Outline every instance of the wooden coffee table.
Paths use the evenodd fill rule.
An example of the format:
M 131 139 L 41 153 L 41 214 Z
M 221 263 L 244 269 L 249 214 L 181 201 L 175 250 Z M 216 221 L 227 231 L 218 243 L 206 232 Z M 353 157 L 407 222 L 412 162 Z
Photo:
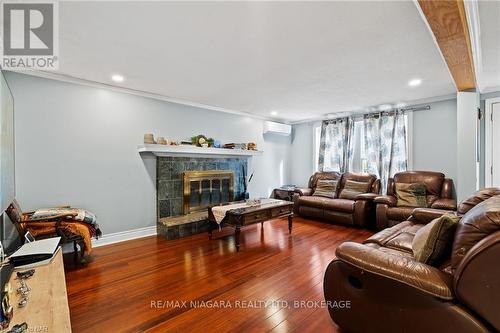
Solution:
M 222 227 L 227 226 L 231 226 L 235 228 L 235 243 L 237 251 L 239 251 L 240 245 L 240 231 L 243 226 L 259 223 L 263 224 L 266 221 L 277 218 L 284 217 L 288 217 L 288 224 L 289 234 L 292 230 L 293 216 L 293 203 L 288 201 L 280 200 L 276 200 L 273 202 L 265 203 L 255 206 L 248 206 L 229 210 L 219 225 Z M 208 207 L 209 231 L 208 229 L 209 239 L 212 239 L 212 232 L 219 227 L 212 212 L 212 207 Z M 234 202 L 232 203 L 228 203 L 228 205 L 240 202 Z

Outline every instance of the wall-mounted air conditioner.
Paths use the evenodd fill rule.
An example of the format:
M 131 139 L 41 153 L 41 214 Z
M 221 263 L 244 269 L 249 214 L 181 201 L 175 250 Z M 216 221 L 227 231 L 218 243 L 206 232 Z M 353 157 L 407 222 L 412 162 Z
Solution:
M 292 127 L 291 125 L 285 124 L 269 121 L 265 121 L 264 124 L 263 133 L 266 134 L 273 134 L 287 136 L 291 135 Z

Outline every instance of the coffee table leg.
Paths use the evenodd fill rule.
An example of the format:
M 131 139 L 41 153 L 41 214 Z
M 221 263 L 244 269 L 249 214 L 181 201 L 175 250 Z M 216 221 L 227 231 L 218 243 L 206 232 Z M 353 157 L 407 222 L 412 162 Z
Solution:
M 211 221 L 209 221 L 208 232 L 209 240 L 213 239 L 212 238 L 213 226 L 213 222 Z
M 292 229 L 293 217 L 293 213 L 289 215 L 288 216 L 288 224 L 289 232 L 291 235 Z
M 239 252 L 240 244 L 240 226 L 236 226 L 235 229 L 235 244 L 237 251 L 238 252 Z

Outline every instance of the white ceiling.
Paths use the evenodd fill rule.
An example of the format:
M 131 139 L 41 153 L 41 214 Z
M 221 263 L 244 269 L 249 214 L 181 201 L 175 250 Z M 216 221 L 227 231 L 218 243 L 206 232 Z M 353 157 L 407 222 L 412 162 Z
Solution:
M 481 51 L 478 78 L 478 84 L 482 91 L 500 91 L 500 1 L 479 1 L 479 17 L 480 35 Z
M 412 1 L 368 2 L 107 2 L 60 2 L 60 74 L 157 94 L 185 101 L 268 117 L 271 111 L 278 111 L 278 118 L 289 121 L 297 121 L 335 112 L 358 110 L 368 106 L 409 101 L 455 93 L 455 87 L 445 64 L 425 24 Z M 125 76 L 126 80 L 120 84 L 111 83 L 110 77 L 115 72 Z M 415 77 L 424 80 L 420 87 L 408 87 L 407 82 Z

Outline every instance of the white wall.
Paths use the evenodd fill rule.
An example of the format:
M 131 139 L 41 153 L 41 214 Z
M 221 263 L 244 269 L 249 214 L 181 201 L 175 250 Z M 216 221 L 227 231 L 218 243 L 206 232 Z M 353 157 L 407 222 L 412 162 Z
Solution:
M 430 170 L 443 172 L 448 177 L 456 180 L 457 172 L 457 132 L 456 99 L 431 103 L 430 102 L 431 110 L 419 111 L 413 112 L 412 148 L 413 152 L 413 170 Z M 306 184 L 308 179 L 313 172 L 313 166 L 311 162 L 313 158 L 313 123 L 295 124 L 291 150 L 291 182 L 300 185 Z
M 479 176 L 477 166 L 477 109 L 479 106 L 480 97 L 478 93 L 472 92 L 458 92 L 457 95 L 457 183 L 456 187 L 457 191 L 457 199 L 460 201 L 466 198 L 478 188 Z
M 175 104 L 113 91 L 8 72 L 6 76 L 14 96 L 15 113 L 16 165 L 16 195 L 23 209 L 28 210 L 46 206 L 67 204 L 87 208 L 97 214 L 103 233 L 107 234 L 156 225 L 156 159 L 152 156 L 140 157 L 136 146 L 142 142 L 144 133 L 150 132 L 171 139 L 184 140 L 193 135 L 202 134 L 219 139 L 224 142 L 256 142 L 259 149 L 264 150 L 263 156 L 253 158 L 252 164 L 255 172 L 249 191 L 253 197 L 268 196 L 272 189 L 290 181 L 287 159 L 290 151 L 290 137 L 262 136 L 262 120 Z

